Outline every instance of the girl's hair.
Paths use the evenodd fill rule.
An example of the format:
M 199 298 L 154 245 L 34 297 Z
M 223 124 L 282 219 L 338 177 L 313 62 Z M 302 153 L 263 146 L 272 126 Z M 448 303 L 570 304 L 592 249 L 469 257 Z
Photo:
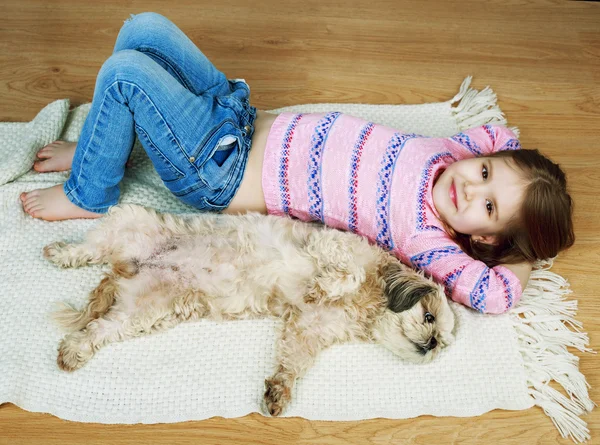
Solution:
M 538 259 L 553 258 L 560 251 L 573 245 L 575 239 L 572 220 L 573 202 L 567 191 L 566 176 L 559 166 L 544 156 L 537 150 L 528 150 L 522 149 L 497 152 L 489 156 L 513 161 L 527 184 L 521 211 L 508 224 L 503 233 L 496 235 L 497 241 L 495 245 L 473 242 L 471 236 L 454 232 L 454 238 L 463 250 L 473 258 L 482 261 L 490 268 L 502 263 L 511 264 L 527 261 L 532 262 Z

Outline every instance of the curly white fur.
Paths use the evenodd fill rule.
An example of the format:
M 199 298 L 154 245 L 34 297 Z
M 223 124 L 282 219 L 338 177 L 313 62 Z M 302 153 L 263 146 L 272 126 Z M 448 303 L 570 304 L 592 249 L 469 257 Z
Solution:
M 81 244 L 52 243 L 44 248 L 44 257 L 60 267 L 77 267 L 90 264 L 111 263 L 112 269 L 91 294 L 88 306 L 80 312 L 66 305 L 55 316 L 56 321 L 69 332 L 59 346 L 58 365 L 63 370 L 74 371 L 90 360 L 98 349 L 110 343 L 170 328 L 181 322 L 206 317 L 219 320 L 271 316 L 280 317 L 284 322 L 278 345 L 278 366 L 273 376 L 266 380 L 265 405 L 270 414 L 279 415 L 290 401 L 296 379 L 305 374 L 320 351 L 335 343 L 364 341 L 380 343 L 404 359 L 421 363 L 429 361 L 453 340 L 454 317 L 441 286 L 403 265 L 393 256 L 353 234 L 285 218 L 255 214 L 240 216 L 201 214 L 190 217 L 162 214 L 138 206 L 127 205 L 113 208 L 87 235 Z

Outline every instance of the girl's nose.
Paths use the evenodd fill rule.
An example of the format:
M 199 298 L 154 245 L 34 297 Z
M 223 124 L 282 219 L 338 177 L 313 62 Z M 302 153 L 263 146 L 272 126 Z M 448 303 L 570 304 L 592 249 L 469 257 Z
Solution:
M 465 198 L 468 202 L 469 201 L 473 198 L 474 188 L 473 190 L 473 185 L 467 182 L 465 182 L 463 189 L 464 190 Z
M 464 186 L 465 199 L 468 201 L 475 199 L 479 195 L 484 195 L 487 193 L 485 189 L 485 184 L 475 184 L 466 182 Z

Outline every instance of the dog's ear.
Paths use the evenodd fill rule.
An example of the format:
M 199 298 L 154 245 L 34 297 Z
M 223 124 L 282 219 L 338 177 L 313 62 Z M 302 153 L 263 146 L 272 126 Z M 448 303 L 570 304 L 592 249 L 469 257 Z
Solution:
M 387 298 L 387 307 L 392 311 L 397 313 L 410 309 L 425 296 L 432 292 L 435 288 L 431 282 L 411 269 L 398 263 L 393 263 L 386 266 L 383 273 L 385 284 L 384 293 Z

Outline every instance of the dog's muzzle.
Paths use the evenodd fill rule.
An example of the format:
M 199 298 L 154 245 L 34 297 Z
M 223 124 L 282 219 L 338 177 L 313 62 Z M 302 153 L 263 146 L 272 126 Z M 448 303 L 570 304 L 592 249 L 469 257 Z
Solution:
M 436 338 L 435 337 L 431 337 L 431 338 L 427 344 L 423 346 L 419 345 L 418 344 L 419 352 L 424 355 L 427 353 L 427 352 L 436 348 L 438 343 Z

